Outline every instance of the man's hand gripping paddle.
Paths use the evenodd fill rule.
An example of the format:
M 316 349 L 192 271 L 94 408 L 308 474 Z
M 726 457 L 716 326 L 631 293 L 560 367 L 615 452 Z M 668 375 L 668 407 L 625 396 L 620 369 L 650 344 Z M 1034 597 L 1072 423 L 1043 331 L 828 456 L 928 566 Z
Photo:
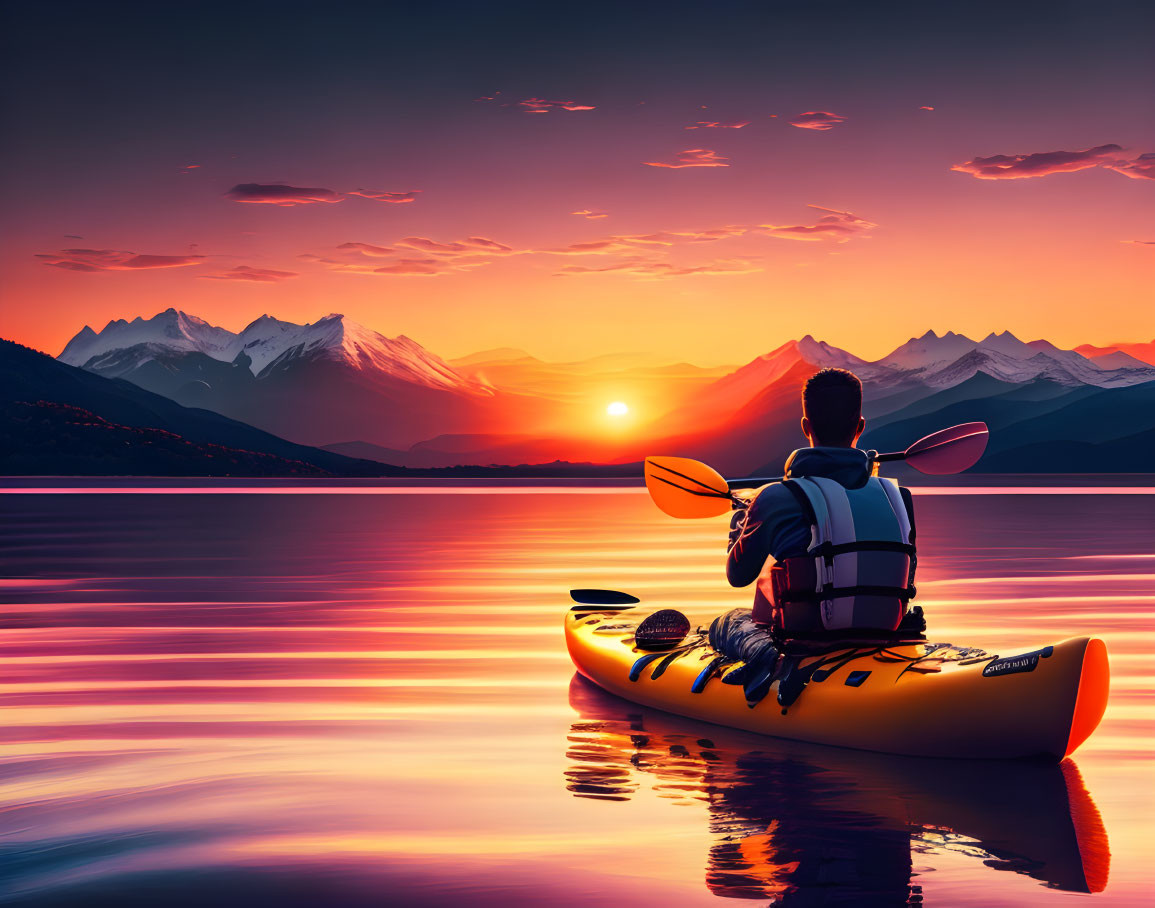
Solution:
M 687 458 L 655 456 L 646 458 L 644 471 L 646 485 L 653 502 L 664 512 L 676 518 L 698 518 L 718 516 L 747 502 L 735 490 L 754 488 L 778 480 L 758 478 L 727 480 L 706 464 Z M 971 422 L 939 431 L 920 439 L 901 452 L 887 453 L 867 452 L 872 463 L 903 461 L 926 475 L 942 475 L 962 472 L 976 464 L 985 450 L 989 436 L 988 426 L 981 422 Z

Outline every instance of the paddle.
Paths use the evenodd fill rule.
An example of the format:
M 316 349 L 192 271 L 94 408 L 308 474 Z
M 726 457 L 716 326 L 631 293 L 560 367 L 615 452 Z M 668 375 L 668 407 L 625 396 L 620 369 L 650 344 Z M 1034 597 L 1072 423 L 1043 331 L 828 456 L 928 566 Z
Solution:
M 728 481 L 709 466 L 688 458 L 656 456 L 646 458 L 644 471 L 646 486 L 654 503 L 665 513 L 678 518 L 697 518 L 718 516 L 730 510 L 734 504 L 746 503 L 732 490 L 755 488 L 780 478 L 747 478 Z M 883 454 L 873 451 L 867 452 L 871 463 L 903 461 L 927 475 L 945 475 L 964 471 L 975 464 L 984 452 L 989 436 L 988 426 L 981 422 L 972 422 L 941 430 L 916 441 L 904 451 Z

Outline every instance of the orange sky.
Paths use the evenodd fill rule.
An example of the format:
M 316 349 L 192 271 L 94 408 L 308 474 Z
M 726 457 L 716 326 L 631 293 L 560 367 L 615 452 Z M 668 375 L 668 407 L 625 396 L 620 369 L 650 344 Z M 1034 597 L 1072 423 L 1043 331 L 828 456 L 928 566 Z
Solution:
M 553 63 L 528 51 L 504 63 L 497 43 L 458 69 L 429 53 L 395 61 L 431 75 L 426 86 L 403 82 L 364 45 L 325 43 L 296 59 L 270 47 L 225 48 L 210 30 L 155 39 L 214 54 L 220 68 L 201 75 L 231 87 L 215 96 L 152 48 L 146 59 L 128 36 L 109 32 L 103 46 L 140 64 L 122 71 L 96 62 L 97 95 L 59 90 L 85 66 L 81 32 L 31 42 L 14 67 L 31 89 L 9 100 L 17 138 L 6 172 L 2 252 L 3 336 L 55 353 L 81 327 L 177 307 L 235 330 L 263 313 L 305 322 L 337 310 L 390 336 L 405 333 L 446 358 L 511 345 L 550 360 L 575 359 L 612 351 L 645 351 L 702 364 L 745 361 L 807 332 L 870 359 L 929 328 L 978 335 L 1004 330 L 1070 347 L 1155 337 L 1153 195 L 1150 124 L 1137 115 L 1153 64 L 1121 24 L 1072 21 L 1042 29 L 1030 46 L 976 30 L 912 43 L 904 31 L 933 22 L 892 22 L 854 43 L 850 21 L 830 65 L 799 69 L 805 55 L 789 37 L 754 21 L 750 43 L 711 51 L 708 79 L 672 44 L 607 43 L 598 68 L 577 59 Z M 165 103 L 131 90 L 144 71 Z M 377 69 L 337 65 L 342 53 Z

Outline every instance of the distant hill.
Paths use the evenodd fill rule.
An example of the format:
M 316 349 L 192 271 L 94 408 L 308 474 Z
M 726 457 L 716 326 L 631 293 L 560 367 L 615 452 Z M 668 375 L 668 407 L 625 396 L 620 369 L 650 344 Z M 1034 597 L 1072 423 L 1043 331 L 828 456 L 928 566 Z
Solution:
M 88 411 L 64 404 L 41 401 L 0 403 L 0 470 L 6 475 L 162 476 L 315 477 L 332 476 L 331 472 L 301 461 L 209 443 L 194 443 L 163 429 L 120 426 Z
M 403 475 L 406 471 L 297 444 L 210 411 L 186 407 L 125 381 L 103 378 L 7 340 L 0 340 L 0 405 L 3 409 L 4 448 L 0 450 L 0 473 L 33 472 L 38 475 L 67 473 L 106 474 L 113 463 L 146 475 L 171 475 L 179 462 L 194 475 L 221 475 L 194 466 L 194 452 L 199 452 L 216 466 L 237 470 L 229 475 L 312 475 L 361 476 Z M 117 457 L 112 447 L 139 444 L 139 455 Z M 61 433 L 54 446 L 51 441 L 53 429 Z M 83 442 L 89 450 L 73 448 Z M 42 460 L 31 460 L 37 451 Z

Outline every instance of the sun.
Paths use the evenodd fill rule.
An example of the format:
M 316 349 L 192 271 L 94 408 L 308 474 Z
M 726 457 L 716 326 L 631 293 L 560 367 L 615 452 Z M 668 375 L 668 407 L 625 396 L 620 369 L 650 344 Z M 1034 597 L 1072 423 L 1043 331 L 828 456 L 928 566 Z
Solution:
M 616 401 L 609 404 L 606 409 L 607 415 L 614 417 L 621 417 L 627 415 L 629 412 L 629 408 L 624 402 Z

